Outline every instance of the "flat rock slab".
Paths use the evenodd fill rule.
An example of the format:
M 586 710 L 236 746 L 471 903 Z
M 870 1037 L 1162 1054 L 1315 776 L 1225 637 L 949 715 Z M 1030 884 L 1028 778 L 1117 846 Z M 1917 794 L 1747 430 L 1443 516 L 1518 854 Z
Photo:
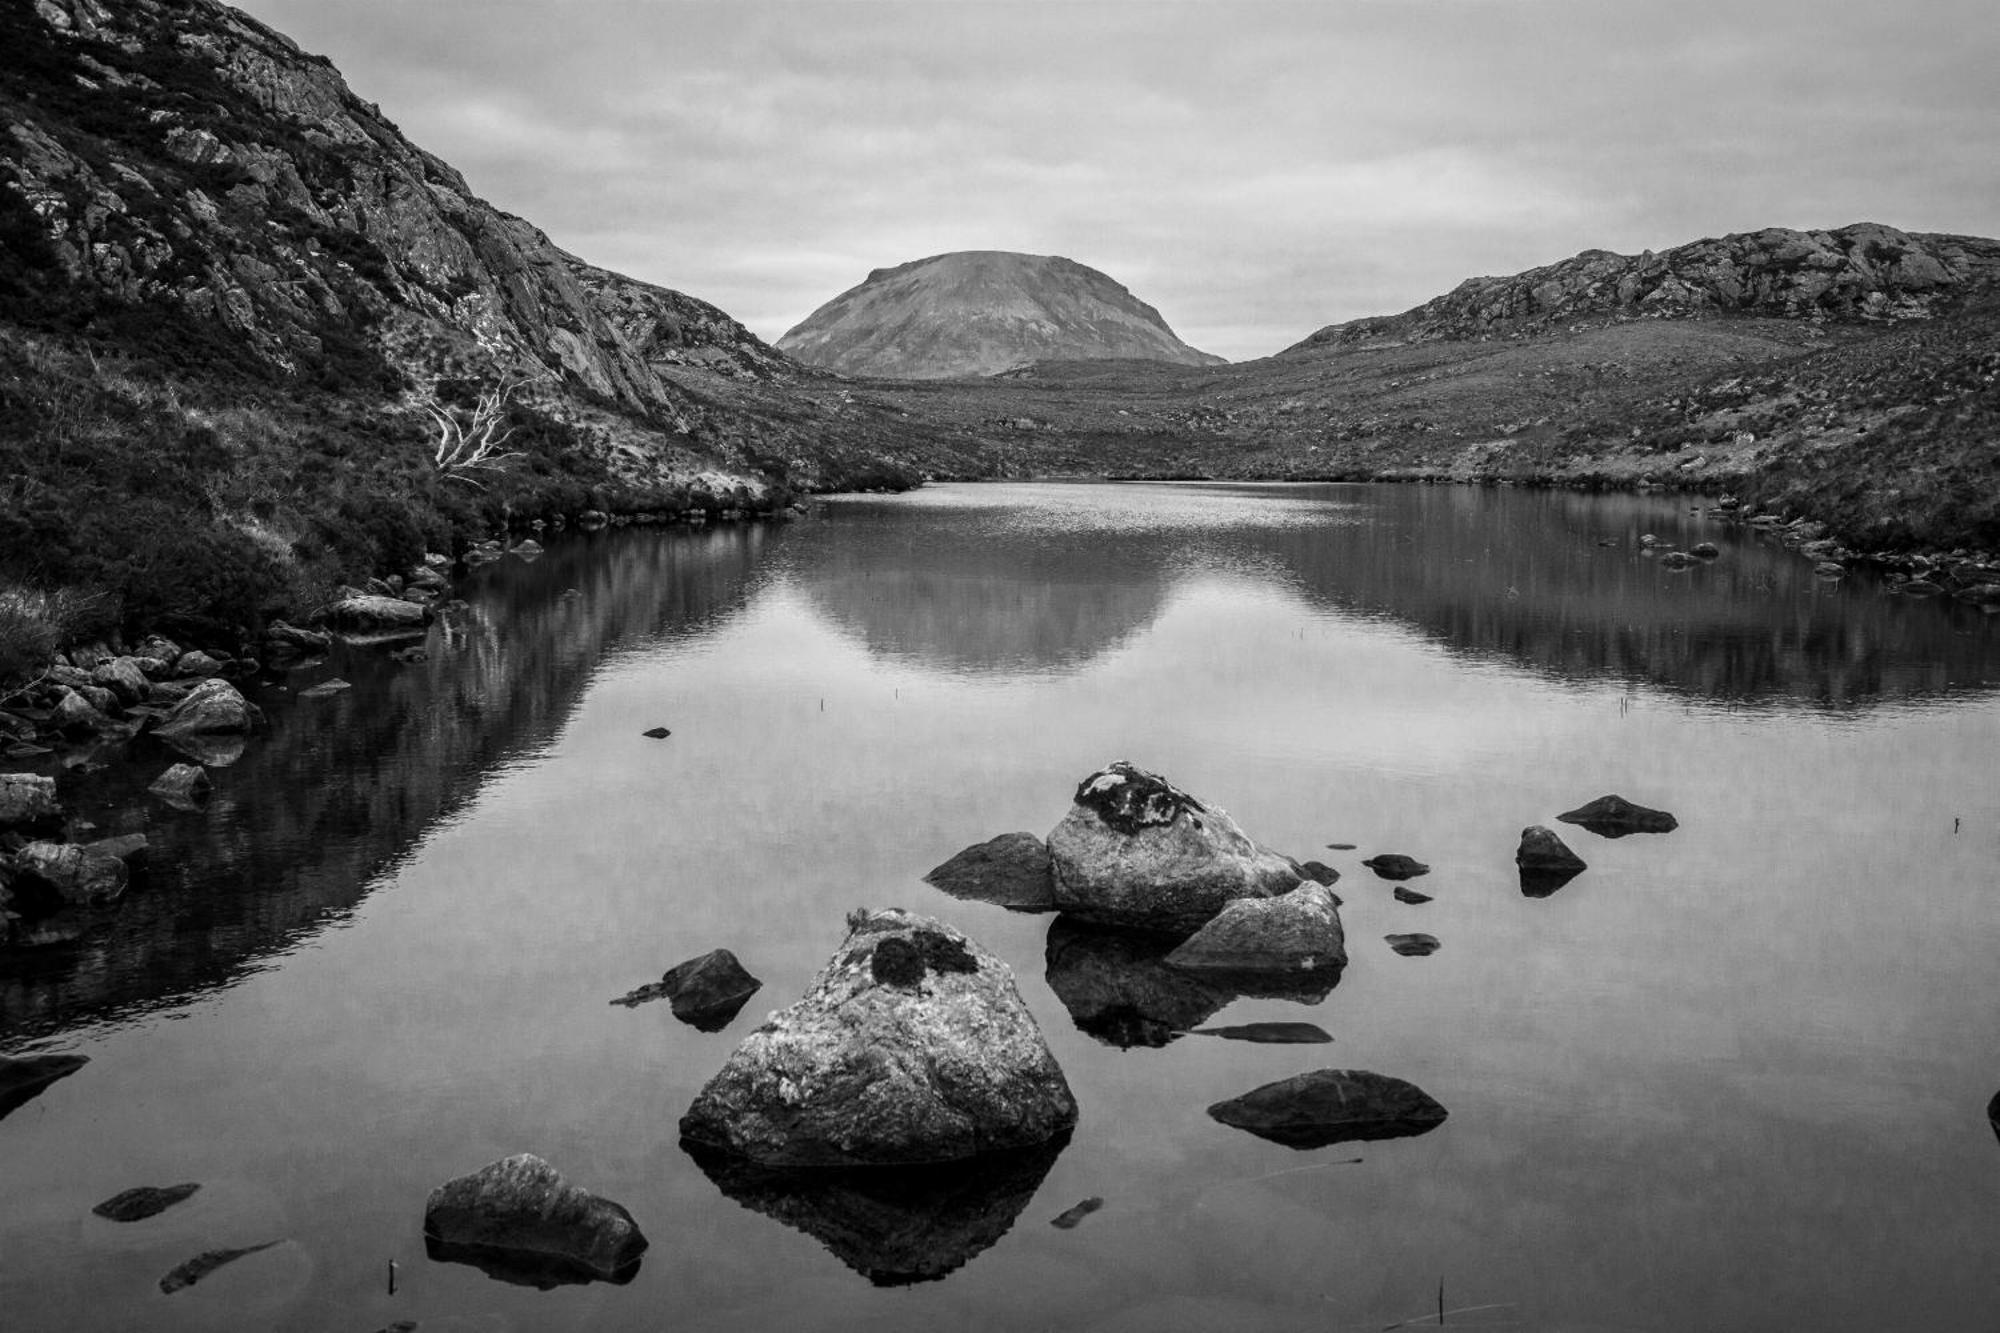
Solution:
M 116 1222 L 129 1223 L 152 1217 L 187 1199 L 199 1190 L 199 1184 L 190 1182 L 164 1187 L 141 1186 L 125 1190 L 93 1207 L 92 1213 Z
M 1331 1035 L 1313 1023 L 1276 1021 L 1219 1027 L 1191 1029 L 1192 1034 L 1260 1044 L 1327 1044 L 1335 1040 Z
M 435 1259 L 472 1263 L 501 1279 L 539 1286 L 582 1281 L 629 1279 L 648 1243 L 625 1207 L 568 1183 L 549 1163 L 532 1154 L 516 1154 L 439 1186 L 427 1199 L 423 1229 Z
M 1217 1121 L 1296 1149 L 1315 1148 L 1341 1142 L 1390 1139 L 1425 1134 L 1444 1121 L 1447 1110 L 1419 1088 L 1403 1080 L 1366 1071 L 1322 1069 L 1265 1085 L 1243 1095 L 1208 1107 L 1208 1114 Z
M 318 700 L 335 696 L 352 688 L 350 682 L 340 678 L 330 678 L 299 692 L 298 697 L 302 699 Z
M 1666 833 L 1678 828 L 1677 819 L 1670 813 L 1641 806 L 1612 793 L 1556 816 L 1559 821 L 1577 825 L 1606 838 L 1618 838 L 1637 833 Z
M 946 1161 L 1038 1145 L 1068 1133 L 1078 1116 L 1074 1095 L 1015 986 L 1008 966 L 950 925 L 897 909 L 850 914 L 848 936 L 802 998 L 750 1034 L 697 1096 L 679 1124 L 683 1138 L 775 1166 L 855 1166 Z
M 1404 854 L 1392 853 L 1378 855 L 1364 860 L 1362 864 L 1375 872 L 1377 876 L 1385 880 L 1402 881 L 1428 874 L 1431 869 L 1428 865 Z
M 1433 895 L 1426 894 L 1398 884 L 1392 892 L 1397 901 L 1407 904 L 1416 905 L 1433 901 Z
M 1394 952 L 1403 956 L 1427 956 L 1437 951 L 1440 947 L 1440 941 L 1434 936 L 1422 933 L 1389 934 L 1385 938 Z
M 923 881 L 958 899 L 984 902 L 1020 911 L 1055 911 L 1057 906 L 1049 849 L 1042 839 L 1028 832 L 1013 832 L 967 848 L 926 874 Z
M 206 1251 L 178 1265 L 161 1279 L 158 1285 L 162 1293 L 171 1294 L 194 1285 L 225 1265 L 280 1244 L 282 1240 L 274 1240 L 247 1247 L 218 1249 Z

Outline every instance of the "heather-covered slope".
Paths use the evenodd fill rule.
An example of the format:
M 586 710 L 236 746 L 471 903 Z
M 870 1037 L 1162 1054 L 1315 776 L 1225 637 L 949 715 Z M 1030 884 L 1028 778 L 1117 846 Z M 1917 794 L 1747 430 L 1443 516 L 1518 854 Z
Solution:
M 1221 359 L 1184 345 L 1158 313 L 1104 273 L 1064 258 L 989 251 L 943 254 L 872 272 L 865 282 L 826 303 L 779 340 L 779 348 L 804 362 L 853 375 L 901 378 L 937 378 L 988 375 L 1044 360 L 1139 359 L 1187 365 L 1220 365 Z

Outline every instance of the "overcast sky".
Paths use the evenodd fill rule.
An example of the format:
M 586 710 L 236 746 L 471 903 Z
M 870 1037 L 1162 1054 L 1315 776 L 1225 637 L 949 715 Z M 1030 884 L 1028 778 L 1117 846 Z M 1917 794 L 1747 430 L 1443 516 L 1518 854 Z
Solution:
M 247 0 L 240 6 L 327 57 L 416 142 L 459 167 L 475 190 L 592 262 L 710 300 L 770 341 L 874 268 L 963 248 L 1059 254 L 1107 272 L 1156 307 L 1188 343 L 1236 360 L 1273 353 L 1332 321 L 1406 309 L 1476 274 L 1510 273 L 1594 247 L 1632 252 L 1760 226 L 1829 227 L 1866 219 L 1911 229 L 2000 235 L 2000 24 L 1990 0 L 1784 0 L 1303 0 L 1299 3 L 955 0 L 678 3 L 646 0 Z

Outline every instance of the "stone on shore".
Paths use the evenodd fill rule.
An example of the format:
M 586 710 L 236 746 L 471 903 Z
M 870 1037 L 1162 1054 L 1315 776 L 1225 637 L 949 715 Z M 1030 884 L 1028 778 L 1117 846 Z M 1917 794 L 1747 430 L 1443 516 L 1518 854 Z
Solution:
M 1601 797 L 1575 809 L 1558 815 L 1558 821 L 1576 824 L 1600 836 L 1614 839 L 1635 833 L 1665 833 L 1677 829 L 1677 821 L 1671 813 L 1640 806 L 1614 794 Z
M 475 1264 L 495 1276 L 536 1285 L 629 1278 L 648 1242 L 625 1207 L 567 1182 L 549 1163 L 531 1154 L 517 1154 L 436 1187 L 427 1200 L 423 1228 L 432 1257 Z
M 247 701 L 234 685 L 219 677 L 203 680 L 175 704 L 165 720 L 155 728 L 155 735 L 166 741 L 186 737 L 245 733 L 260 728 L 264 722 L 262 711 Z
M 123 656 L 101 664 L 92 670 L 91 679 L 94 684 L 110 690 L 119 704 L 128 705 L 143 702 L 149 697 L 152 688 L 139 661 L 132 656 Z
M 923 881 L 956 898 L 984 902 L 1021 911 L 1056 911 L 1055 893 L 1049 849 L 1041 839 L 1028 832 L 1013 832 L 967 848 L 926 874 Z
M 1311 882 L 1277 898 L 1241 899 L 1233 902 L 1166 957 L 1169 965 L 1189 969 L 1230 972 L 1294 972 L 1343 968 L 1347 962 L 1342 924 L 1332 893 L 1323 885 Z
M 851 913 L 847 938 L 801 999 L 750 1034 L 697 1096 L 679 1124 L 684 1139 L 773 1165 L 852 1166 L 943 1161 L 1047 1143 L 1073 1128 L 1078 1110 L 1069 1086 L 1018 992 L 1007 965 L 949 925 L 897 909 Z
M 1241 1096 L 1209 1106 L 1208 1114 L 1217 1121 L 1296 1149 L 1314 1148 L 1341 1142 L 1390 1139 L 1424 1134 L 1446 1120 L 1447 1110 L 1419 1088 L 1403 1080 L 1366 1071 L 1322 1069 L 1268 1084 Z
M 19 828 L 48 828 L 51 832 L 63 819 L 63 809 L 57 798 L 54 778 L 28 773 L 0 773 L 0 830 Z
M 1234 899 L 1274 897 L 1292 891 L 1303 879 L 1290 859 L 1252 841 L 1224 811 L 1206 805 L 1157 776 L 1121 760 L 1085 779 L 1076 790 L 1073 807 L 1048 838 L 1058 908 L 1072 915 L 1113 925 L 1192 933 Z
M 126 863 L 118 857 L 77 844 L 62 844 L 42 841 L 28 843 L 15 854 L 13 864 L 19 886 L 40 886 L 65 903 L 79 907 L 112 902 L 123 894 L 130 880 Z
M 337 629 L 365 631 L 421 627 L 429 623 L 433 615 L 429 608 L 397 597 L 370 593 L 348 588 L 318 613 L 319 621 Z

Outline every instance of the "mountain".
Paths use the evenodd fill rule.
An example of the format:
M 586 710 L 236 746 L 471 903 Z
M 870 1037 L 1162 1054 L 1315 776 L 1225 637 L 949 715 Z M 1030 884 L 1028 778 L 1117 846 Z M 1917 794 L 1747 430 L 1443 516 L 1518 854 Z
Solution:
M 1973 287 L 2000 276 L 2000 242 L 1967 236 L 1907 233 L 1876 223 L 1859 223 L 1827 231 L 1800 231 L 1778 228 L 1700 240 L 1657 253 L 1629 256 L 1598 249 L 1512 276 L 1475 278 L 1403 314 L 1355 320 L 1322 328 L 1287 351 L 1452 339 L 1475 339 L 1553 331 L 1571 322 L 1623 318 L 1690 318 L 1723 315 L 1755 315 L 1822 321 L 1882 323 L 1937 314 Z
M 966 251 L 939 255 L 872 272 L 864 282 L 826 303 L 778 340 L 778 348 L 805 363 L 850 375 L 914 379 L 992 375 L 1043 360 L 1141 359 L 1195 366 L 1222 364 L 1222 359 L 1186 346 L 1155 310 L 1105 274 L 1065 258 L 994 251 Z

